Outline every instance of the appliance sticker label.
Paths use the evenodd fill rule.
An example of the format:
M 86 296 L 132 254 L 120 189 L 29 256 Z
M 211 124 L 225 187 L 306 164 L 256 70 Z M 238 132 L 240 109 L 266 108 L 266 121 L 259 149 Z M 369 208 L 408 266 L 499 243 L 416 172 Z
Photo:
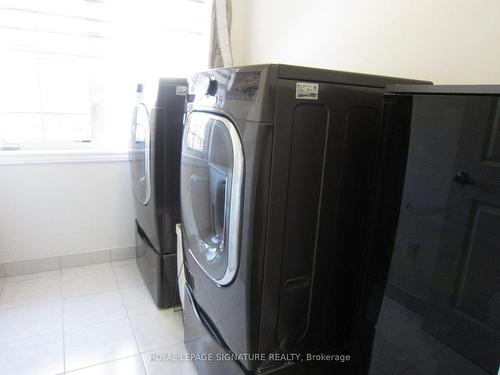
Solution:
M 187 86 L 176 86 L 176 95 L 184 96 L 187 95 Z
M 303 99 L 316 100 L 318 99 L 319 85 L 318 83 L 298 82 L 296 84 L 296 99 Z

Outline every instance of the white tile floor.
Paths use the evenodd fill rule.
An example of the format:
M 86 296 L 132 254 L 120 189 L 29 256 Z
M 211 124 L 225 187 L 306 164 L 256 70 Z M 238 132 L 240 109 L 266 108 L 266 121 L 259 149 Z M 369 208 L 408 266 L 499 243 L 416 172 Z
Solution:
M 173 358 L 185 353 L 181 312 L 157 309 L 144 284 L 134 261 L 129 260 L 12 277 L 0 278 L 0 374 L 19 375 L 42 374 L 107 375 L 164 375 L 176 374 L 196 375 L 193 363 L 167 360 L 151 360 L 167 353 Z M 422 318 L 390 299 L 385 297 L 373 350 L 371 375 L 428 375 L 457 374 L 466 368 L 468 374 L 483 375 L 487 374 L 464 357 L 433 338 L 422 330 Z
M 12 277 L 0 278 L 0 374 L 30 375 L 35 374 L 114 375 L 179 374 L 196 375 L 193 363 L 162 360 L 151 360 L 153 354 L 175 353 L 179 355 L 185 353 L 181 312 L 157 309 L 144 284 L 134 260 L 122 261 Z

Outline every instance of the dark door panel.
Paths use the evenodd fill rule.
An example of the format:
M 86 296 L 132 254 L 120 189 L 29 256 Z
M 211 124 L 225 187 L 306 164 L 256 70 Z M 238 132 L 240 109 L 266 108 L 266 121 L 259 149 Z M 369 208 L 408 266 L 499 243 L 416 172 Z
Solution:
M 500 349 L 500 229 L 500 165 L 496 159 L 500 145 L 496 130 L 500 121 L 498 97 L 465 95 L 414 95 L 411 109 L 405 111 L 411 115 L 410 140 L 404 188 L 390 276 L 390 290 L 397 290 L 401 299 L 412 312 L 423 316 L 423 336 L 429 334 L 492 374 L 497 372 Z M 395 118 L 394 126 L 408 126 Z M 400 96 L 398 107 L 407 103 Z M 391 333 L 397 338 L 403 329 Z
M 496 134 L 500 121 L 499 97 L 482 97 L 478 96 L 461 99 L 459 130 L 460 134 L 456 150 L 456 156 L 449 168 L 451 177 L 446 185 L 449 189 L 445 206 L 443 222 L 435 266 L 432 275 L 430 294 L 430 308 L 425 321 L 427 330 L 444 342 L 492 373 L 497 372 L 500 348 L 500 165 L 496 159 L 500 144 L 500 137 Z

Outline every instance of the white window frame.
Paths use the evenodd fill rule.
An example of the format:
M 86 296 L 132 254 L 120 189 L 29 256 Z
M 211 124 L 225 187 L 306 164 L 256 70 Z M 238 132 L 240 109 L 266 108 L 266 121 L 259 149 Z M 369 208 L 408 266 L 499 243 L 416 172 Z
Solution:
M 129 124 L 110 124 L 101 118 L 96 122 L 95 117 L 94 105 L 101 103 L 102 98 L 98 96 L 95 102 L 90 90 L 90 123 L 92 136 L 89 142 L 69 141 L 49 141 L 45 140 L 35 141 L 21 141 L 5 139 L 0 128 L 0 164 L 18 164 L 18 162 L 48 162 L 68 160 L 76 161 L 81 157 L 82 161 L 93 161 L 96 157 L 111 161 L 116 160 L 124 160 L 128 158 L 128 148 L 126 144 L 112 144 L 108 142 L 114 138 L 114 132 Z M 206 42 L 206 51 L 208 52 L 210 38 L 210 15 L 212 7 L 212 0 L 176 0 L 177 2 L 190 5 L 182 5 L 173 12 L 185 12 L 185 9 L 191 9 L 192 4 L 197 4 L 204 9 L 196 8 L 195 12 L 186 16 L 186 20 L 179 19 L 178 15 L 173 17 L 173 21 L 178 20 L 173 29 L 170 29 L 171 23 L 165 24 L 161 23 L 162 30 L 172 30 L 173 34 L 186 32 L 191 34 L 190 25 L 195 26 L 198 33 L 202 30 L 202 39 L 195 39 L 198 47 Z M 33 7 L 37 7 L 38 2 L 31 0 L 8 0 L 0 6 L 0 11 L 11 8 L 21 8 L 34 3 Z M 101 3 L 110 6 L 113 12 L 122 10 L 122 4 L 119 0 L 106 0 Z M 126 34 L 133 29 L 140 29 L 141 25 L 124 23 L 120 20 L 118 24 Z M 70 4 L 61 1 L 62 8 L 53 8 L 62 15 L 70 8 Z M 93 60 L 92 64 L 103 56 L 77 55 L 78 58 Z M 20 51 L 24 53 L 40 53 L 39 57 L 44 58 L 43 46 L 32 51 Z M 143 8 L 149 7 L 151 13 L 151 4 L 137 0 L 137 4 Z M 85 13 L 78 13 L 76 18 L 89 17 Z M 203 31 L 200 27 L 200 19 L 206 19 L 206 26 L 202 23 Z M 130 88 L 130 94 L 134 97 L 134 88 Z M 131 44 L 124 47 L 130 52 Z M 203 63 L 208 65 L 208 53 L 206 59 Z M 150 35 L 152 29 L 144 30 Z M 122 3 L 126 7 L 130 7 L 130 4 Z M 190 62 L 200 60 L 191 58 Z M 82 0 L 85 6 L 90 4 Z M 50 0 L 50 2 L 56 2 L 61 0 Z M 97 3 L 89 6 L 97 7 Z M 136 22 L 137 17 L 132 13 Z M 128 89 L 121 91 L 128 93 Z M 132 111 L 132 106 L 127 113 Z M 79 2 L 78 7 L 83 6 Z M 39 30 L 35 26 L 33 30 Z M 34 15 L 39 12 L 33 11 Z M 113 13 L 113 18 L 117 14 Z M 150 18 L 142 17 L 146 20 Z M 125 136 L 120 136 L 121 140 Z M 165 17 L 164 13 L 161 17 Z M 150 27 L 146 24 L 146 28 Z

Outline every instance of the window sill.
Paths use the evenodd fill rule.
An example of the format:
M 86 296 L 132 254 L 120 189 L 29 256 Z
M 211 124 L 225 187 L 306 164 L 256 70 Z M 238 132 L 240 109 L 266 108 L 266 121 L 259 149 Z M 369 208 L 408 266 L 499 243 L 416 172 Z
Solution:
M 128 150 L 85 149 L 77 149 L 67 150 L 69 149 L 47 150 L 0 150 L 0 165 L 34 164 L 57 163 L 70 163 L 93 162 L 106 162 L 129 161 L 129 157 Z

